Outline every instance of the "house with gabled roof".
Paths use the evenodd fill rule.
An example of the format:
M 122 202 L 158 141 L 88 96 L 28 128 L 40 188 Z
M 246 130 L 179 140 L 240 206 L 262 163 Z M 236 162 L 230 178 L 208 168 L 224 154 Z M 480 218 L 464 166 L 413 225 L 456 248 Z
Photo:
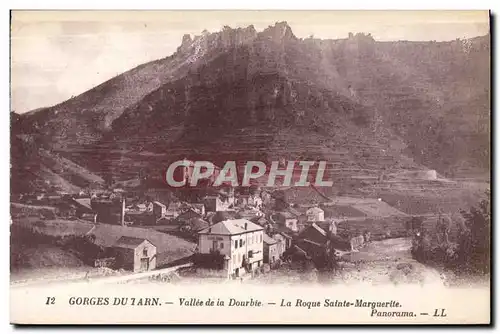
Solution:
M 175 220 L 177 223 L 177 224 L 181 225 L 188 221 L 189 220 L 195 218 L 202 218 L 202 215 L 198 212 L 193 209 L 194 208 L 188 208 L 188 209 L 179 214 L 175 219 Z
M 94 213 L 95 210 L 93 208 L 91 204 L 91 198 L 87 197 L 88 198 L 74 198 L 72 202 L 76 207 L 76 212 L 75 212 L 77 216 L 80 216 L 86 213 Z
M 116 261 L 116 265 L 126 270 L 129 270 L 135 272 L 140 272 L 154 270 L 156 267 L 156 255 L 157 251 L 156 246 L 147 239 L 127 236 L 121 236 L 112 247 L 115 251 L 117 255 Z
M 264 228 L 246 219 L 230 219 L 221 221 L 202 230 L 198 234 L 198 249 L 200 254 L 219 254 L 226 258 L 226 268 L 229 274 L 238 276 L 246 272 L 250 272 L 255 270 L 262 266 L 263 262 L 263 240 Z
M 278 262 L 285 250 L 285 241 L 280 238 L 276 238 L 272 237 L 265 233 L 264 233 L 263 237 L 264 255 L 264 263 L 268 263 L 272 265 Z
M 307 221 L 308 222 L 322 222 L 325 220 L 324 217 L 324 210 L 316 206 L 310 208 L 306 211 Z
M 195 252 L 196 244 L 179 237 L 169 234 L 160 232 L 153 229 L 105 224 L 96 224 L 91 233 L 96 236 L 95 244 L 111 251 L 121 248 L 131 238 L 140 239 L 131 243 L 134 244 L 140 240 L 146 240 L 155 246 L 154 256 L 155 262 L 151 256 L 150 258 L 149 268 L 160 268 L 187 261 Z M 142 258 L 139 253 L 134 262 L 130 261 L 119 264 L 119 267 L 123 265 L 130 270 L 137 270 L 135 264 Z M 135 250 L 138 252 L 143 245 Z M 129 263 L 135 263 L 133 268 Z M 125 239 L 121 238 L 128 237 Z
M 204 216 L 206 212 L 205 209 L 205 205 L 202 203 L 191 203 L 190 205 L 192 209 L 193 209 L 201 215 Z
M 298 222 L 298 217 L 295 215 L 287 211 L 283 211 L 275 214 L 271 216 L 271 220 L 277 224 L 281 226 L 283 226 L 294 232 L 298 232 L 299 231 Z

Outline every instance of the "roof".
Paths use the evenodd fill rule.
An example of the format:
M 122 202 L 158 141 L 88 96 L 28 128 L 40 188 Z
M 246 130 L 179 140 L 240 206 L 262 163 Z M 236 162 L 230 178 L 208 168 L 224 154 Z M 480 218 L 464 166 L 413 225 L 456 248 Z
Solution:
M 324 210 L 320 209 L 322 208 L 316 207 L 312 207 L 308 209 L 307 212 L 308 213 L 324 213 Z
M 312 244 L 316 246 L 320 247 L 323 245 L 319 243 L 308 239 L 304 239 L 301 241 Z
M 288 228 L 283 226 L 277 225 L 278 226 L 273 226 L 273 229 L 278 233 L 289 239 L 291 239 L 294 232 Z
M 300 247 L 296 245 L 295 245 L 291 248 L 294 250 L 297 252 L 298 252 L 306 256 L 308 256 L 307 252 Z
M 262 227 L 246 219 L 233 219 L 229 220 L 225 220 L 218 223 L 210 227 L 206 228 L 199 232 L 201 234 L 233 235 L 263 230 Z M 245 230 L 245 224 L 247 228 Z
M 315 229 L 324 236 L 325 236 L 326 238 L 327 234 L 322 228 L 317 225 L 317 224 L 314 223 L 310 226 Z
M 334 220 L 328 220 L 320 222 L 315 222 L 315 224 L 325 231 L 329 230 L 332 225 L 336 227 L 337 226 Z
M 193 209 L 191 208 L 187 209 L 189 210 L 183 212 L 177 216 L 177 218 L 178 220 L 187 219 L 198 217 L 201 217 L 201 214 Z
M 91 200 L 90 198 L 77 198 L 73 200 L 80 205 L 92 211 Z
M 296 209 L 292 207 L 288 207 L 286 210 L 291 214 L 296 217 L 301 217 L 299 216 L 303 215 L 303 213 Z
M 242 210 L 236 213 L 239 218 L 244 218 L 252 220 L 253 219 L 256 217 L 261 217 L 262 213 L 261 211 L 257 210 Z
M 257 224 L 261 225 L 265 225 L 269 223 L 267 219 L 265 217 L 261 216 L 256 216 L 252 218 L 251 221 Z
M 189 205 L 189 209 L 200 212 L 200 213 L 205 211 L 205 204 L 201 203 L 190 203 Z
M 127 248 L 134 249 L 144 242 L 144 241 L 148 241 L 152 244 L 150 241 L 144 238 L 140 238 L 125 236 L 121 236 L 116 242 L 115 247 Z
M 193 229 L 191 230 L 198 231 L 204 229 L 210 226 L 210 224 L 206 221 L 200 218 L 191 218 L 184 224 L 189 226 Z
M 276 233 L 271 237 L 275 240 L 280 243 L 286 238 L 283 234 L 279 233 Z M 291 238 L 291 237 L 288 236 L 288 238 Z
M 168 206 L 168 210 L 175 210 L 179 209 L 182 205 L 182 203 L 178 202 L 171 202 Z
M 263 235 L 263 242 L 267 244 L 274 244 L 278 242 L 276 239 L 274 239 L 265 233 Z
M 213 224 L 216 224 L 222 221 L 227 220 L 236 219 L 236 212 L 232 211 L 218 211 L 212 214 L 208 215 L 207 214 L 206 220 Z
M 126 236 L 142 239 L 146 239 L 156 246 L 157 250 L 157 266 L 162 266 L 179 260 L 187 257 L 193 255 L 196 247 L 196 244 L 172 235 L 154 230 L 149 228 L 143 228 L 117 225 L 105 224 L 97 224 L 91 233 L 95 235 L 96 239 L 95 243 L 104 247 L 113 247 L 121 237 Z

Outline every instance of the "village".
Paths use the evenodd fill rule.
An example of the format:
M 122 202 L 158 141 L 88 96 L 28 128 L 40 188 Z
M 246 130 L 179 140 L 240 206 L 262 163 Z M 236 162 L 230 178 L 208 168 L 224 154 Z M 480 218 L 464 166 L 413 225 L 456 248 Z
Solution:
M 176 195 L 163 189 L 142 191 L 119 188 L 104 190 L 82 191 L 76 194 L 49 194 L 45 193 L 22 195 L 12 200 L 13 223 L 15 227 L 27 229 L 38 235 L 46 236 L 58 245 L 64 244 L 64 252 L 78 255 L 87 267 L 96 268 L 85 272 L 87 279 L 95 269 L 105 270 L 107 274 L 155 273 L 159 270 L 181 266 L 176 272 L 189 277 L 220 280 L 251 279 L 285 267 L 303 271 L 317 270 L 335 273 L 336 263 L 368 244 L 374 236 L 377 240 L 405 235 L 404 226 L 407 215 L 376 199 L 337 198 L 335 203 L 320 202 L 321 192 L 314 187 L 300 189 L 309 200 L 299 204 L 284 200 L 283 190 L 255 185 L 248 187 L 234 187 L 226 184 L 218 188 L 181 189 Z M 172 275 L 158 275 L 158 280 L 170 280 Z M 186 191 L 196 192 L 196 196 L 182 196 Z M 187 179 L 192 176 L 188 171 L 180 176 Z M 393 221 L 391 228 L 380 229 L 388 226 L 387 220 Z

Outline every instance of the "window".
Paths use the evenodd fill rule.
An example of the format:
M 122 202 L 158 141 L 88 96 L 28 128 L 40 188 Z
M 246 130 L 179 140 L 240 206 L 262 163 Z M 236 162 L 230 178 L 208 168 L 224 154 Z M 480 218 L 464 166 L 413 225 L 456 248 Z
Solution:
M 235 240 L 235 248 L 238 248 L 238 240 Z
M 241 238 L 239 241 L 239 247 L 242 247 L 243 243 L 243 241 Z
M 248 253 L 248 258 L 250 258 L 248 259 L 253 258 L 253 252 L 251 249 Z
M 262 234 L 260 234 L 260 241 L 258 242 L 262 242 Z
M 224 244 L 222 241 L 220 244 L 220 248 L 223 249 L 224 249 Z
M 143 256 L 148 256 L 148 250 L 149 249 L 145 248 L 143 250 Z

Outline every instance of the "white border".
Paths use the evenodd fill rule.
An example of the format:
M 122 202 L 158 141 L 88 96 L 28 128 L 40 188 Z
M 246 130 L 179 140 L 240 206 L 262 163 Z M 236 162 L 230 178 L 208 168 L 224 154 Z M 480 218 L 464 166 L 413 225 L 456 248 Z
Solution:
M 292 9 L 403 9 L 411 10 L 420 9 L 491 9 L 493 13 L 498 13 L 498 1 L 477 0 L 473 1 L 431 1 L 421 0 L 417 2 L 399 1 L 386 1 L 382 0 L 372 1 L 351 0 L 333 3 L 329 1 L 309 0 L 303 1 L 291 0 L 271 3 L 267 0 L 239 1 L 199 1 L 165 3 L 165 1 L 127 0 L 112 2 L 105 2 L 101 0 L 69 1 L 60 0 L 44 1 L 29 0 L 11 1 L 2 1 L 2 9 L 0 17 L 2 30 L 1 38 L 2 56 L 1 62 L 2 66 L 1 70 L 3 89 L 1 89 L 4 121 L 0 123 L 3 128 L 0 134 L 4 137 L 0 141 L 0 151 L 3 156 L 0 173 L 3 179 L 0 202 L 3 208 L 0 212 L 4 229 L 2 246 L 5 250 L 1 253 L 5 256 L 3 270 L 1 277 L 4 289 L 8 289 L 9 281 L 9 269 L 7 265 L 9 253 L 8 225 L 9 217 L 9 146 L 9 113 L 10 109 L 9 94 L 10 90 L 9 83 L 9 26 L 9 18 L 8 9 L 141 9 Z M 9 325 L 9 302 L 6 293 L 2 299 L 2 316 L 1 322 L 10 332 L 15 329 Z M 105 329 L 91 328 L 94 333 L 104 332 Z M 498 87 L 496 86 L 492 96 L 498 96 Z M 498 226 L 493 240 L 498 240 Z M 498 45 L 497 34 L 495 34 L 494 46 Z M 497 116 L 495 122 L 496 128 L 500 128 Z M 435 329 L 426 328 L 427 331 L 439 331 L 439 327 Z M 493 259 L 497 259 L 497 252 L 495 252 Z M 137 332 L 145 330 L 136 328 Z M 61 331 L 69 331 L 72 329 L 65 329 Z M 167 328 L 170 332 L 175 329 Z M 494 198 L 494 205 L 498 200 Z M 338 332 L 340 328 L 334 328 Z M 473 328 L 467 330 L 479 330 Z
M 443 9 L 447 10 L 454 9 L 490 9 L 495 2 L 486 0 L 466 1 L 420 1 L 416 2 L 400 1 L 389 1 L 385 0 L 373 1 L 354 0 L 338 2 L 315 0 L 301 1 L 295 0 L 270 2 L 265 0 L 241 1 L 202 1 L 176 2 L 170 3 L 162 1 L 141 1 L 125 0 L 118 2 L 108 2 L 96 0 L 81 1 L 63 1 L 65 0 L 51 1 L 22 0 L 13 2 L 13 9 L 88 9 L 272 9 L 336 9 L 340 10 L 349 9 L 406 9 L 410 10 L 421 9 Z

